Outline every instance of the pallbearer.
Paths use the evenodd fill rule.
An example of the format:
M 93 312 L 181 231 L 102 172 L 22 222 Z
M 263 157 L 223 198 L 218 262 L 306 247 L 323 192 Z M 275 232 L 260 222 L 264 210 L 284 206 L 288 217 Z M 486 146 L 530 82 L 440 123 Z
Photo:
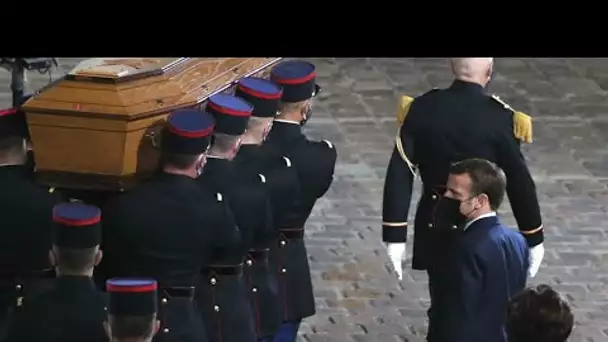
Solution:
M 250 300 L 258 298 L 250 296 L 250 291 L 259 291 L 257 287 L 249 284 L 254 280 L 243 276 L 243 267 L 248 268 L 264 260 L 265 251 L 264 238 L 271 227 L 269 205 L 263 187 L 265 176 L 261 174 L 250 177 L 234 167 L 232 160 L 238 151 L 253 108 L 251 104 L 239 98 L 224 93 L 210 97 L 205 110 L 214 116 L 216 123 L 213 142 L 207 157 L 207 162 L 198 181 L 203 189 L 215 191 L 224 195 L 223 199 L 229 206 L 238 224 L 231 227 L 217 227 L 233 237 L 232 243 L 212 250 L 211 260 L 202 273 L 201 285 L 197 289 L 197 301 L 200 307 L 210 342 L 251 342 L 256 341 L 255 321 L 260 319 L 254 316 Z M 246 256 L 246 265 L 242 265 Z
M 102 253 L 99 248 L 101 237 L 101 212 L 99 208 L 81 203 L 60 203 L 53 209 L 54 235 L 50 257 L 57 274 L 57 279 L 53 287 L 38 295 L 25 298 L 11 326 L 8 341 L 42 341 L 53 342 L 76 341 L 105 342 L 107 338 L 101 323 L 105 317 L 105 295 L 97 289 L 92 279 L 93 269 L 101 261 Z
M 315 314 L 315 305 L 311 278 L 304 238 L 304 226 L 317 200 L 324 195 L 332 183 L 337 153 L 332 143 L 328 141 L 311 141 L 302 133 L 302 125 L 310 118 L 312 111 L 312 100 L 320 88 L 316 84 L 315 65 L 302 61 L 293 60 L 281 63 L 272 70 L 270 78 L 284 89 L 281 99 L 280 113 L 274 123 L 266 143 L 285 154 L 291 161 L 297 171 L 301 193 L 298 197 L 295 205 L 288 210 L 289 214 L 288 219 L 281 223 L 277 247 L 272 259 L 279 274 L 280 290 L 282 301 L 284 323 L 274 341 L 294 341 L 302 319 Z
M 141 279 L 115 278 L 107 281 L 106 286 L 109 295 L 107 322 L 103 323 L 111 342 L 150 342 L 159 330 L 160 325 L 158 310 L 158 299 L 159 295 L 157 281 L 146 279 Z
M 180 110 L 171 114 L 162 135 L 161 158 L 161 170 L 152 180 L 117 198 L 104 210 L 104 220 L 106 263 L 106 272 L 111 277 L 149 277 L 157 280 L 163 297 L 161 302 L 162 322 L 161 333 L 155 338 L 170 341 L 199 341 L 207 339 L 201 319 L 193 300 L 195 282 L 202 268 L 210 262 L 212 249 L 232 243 L 232 237 L 227 235 L 235 225 L 221 194 L 203 191 L 195 179 L 202 169 L 215 122 L 212 117 L 197 110 Z
M 276 243 L 278 229 L 287 218 L 288 210 L 293 206 L 299 191 L 296 172 L 292 165 L 290 159 L 280 154 L 273 154 L 269 148 L 262 144 L 270 130 L 274 119 L 278 112 L 282 89 L 275 83 L 266 79 L 252 77 L 240 80 L 234 94 L 253 104 L 254 108 L 246 131 L 243 137 L 242 145 L 234 161 L 236 167 L 240 173 L 254 176 L 258 174 L 265 175 L 265 185 L 272 203 L 272 236 L 264 242 L 267 247 L 273 247 Z M 251 267 L 252 275 L 258 289 L 256 312 L 260 318 L 258 326 L 258 336 L 265 341 L 272 341 L 274 335 L 281 323 L 282 313 L 278 295 L 278 281 L 276 270 L 268 267 L 267 262 L 257 262 Z M 268 284 L 266 291 L 262 291 L 264 282 Z
M 61 199 L 46 188 L 36 185 L 31 178 L 31 165 L 28 165 L 28 130 L 24 113 L 17 109 L 0 110 L 0 226 L 3 234 L 0 240 L 0 340 L 2 339 L 11 313 L 16 305 L 18 298 L 23 297 L 45 286 L 46 280 L 41 278 L 47 275 L 50 268 L 48 253 L 51 246 L 52 220 L 52 208 Z

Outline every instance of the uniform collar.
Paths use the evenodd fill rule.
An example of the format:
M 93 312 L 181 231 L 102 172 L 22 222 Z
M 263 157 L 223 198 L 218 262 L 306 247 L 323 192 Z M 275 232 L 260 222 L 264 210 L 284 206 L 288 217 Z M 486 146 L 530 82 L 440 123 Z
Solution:
M 298 139 L 303 136 L 301 124 L 295 122 L 282 120 L 274 120 L 272 128 L 267 138 L 268 141 L 274 141 L 285 142 Z
M 469 82 L 456 79 L 452 84 L 449 89 L 464 91 L 475 92 L 483 93 L 485 92 L 485 88 L 481 85 L 477 83 Z
M 87 276 L 64 275 L 61 275 L 57 277 L 58 284 L 65 287 L 76 287 L 91 286 L 91 288 L 96 287 L 91 277 Z
M 482 219 L 491 217 L 495 217 L 497 216 L 496 212 L 489 212 L 491 213 L 484 214 L 477 217 L 469 221 L 465 224 L 464 229 L 465 231 L 474 223 Z

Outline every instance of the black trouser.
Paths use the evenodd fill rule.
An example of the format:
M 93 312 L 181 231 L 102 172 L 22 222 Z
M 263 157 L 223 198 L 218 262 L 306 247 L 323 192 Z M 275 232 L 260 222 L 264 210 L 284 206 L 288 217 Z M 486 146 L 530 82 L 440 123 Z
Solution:
M 153 342 L 207 342 L 207 336 L 194 300 L 194 288 L 182 287 L 175 287 L 173 288 L 162 288 L 159 290 L 160 298 L 160 312 L 161 327 L 159 331 L 155 336 Z

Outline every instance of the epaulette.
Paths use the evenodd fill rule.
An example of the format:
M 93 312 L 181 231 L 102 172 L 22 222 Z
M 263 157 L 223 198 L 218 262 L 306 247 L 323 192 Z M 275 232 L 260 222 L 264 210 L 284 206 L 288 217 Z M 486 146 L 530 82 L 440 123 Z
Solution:
M 218 202 L 222 202 L 223 201 L 223 197 L 221 193 L 216 193 L 216 198 Z
M 397 113 L 396 115 L 398 124 L 401 125 L 404 121 L 409 111 L 411 104 L 414 100 L 415 99 L 409 96 L 403 95 L 399 98 L 398 104 Z
M 333 145 L 330 141 L 326 140 L 323 140 L 324 143 L 327 144 L 330 149 L 333 149 Z
M 54 194 L 55 188 L 54 187 L 50 187 L 48 190 L 48 193 L 52 194 L 53 192 Z
M 524 113 L 515 110 L 503 101 L 497 96 L 493 94 L 491 97 L 492 99 L 500 104 L 506 109 L 513 113 L 513 133 L 516 138 L 521 141 L 527 143 L 532 143 L 533 139 L 533 135 L 532 120 L 530 116 Z
M 401 125 L 404 121 L 409 111 L 411 105 L 415 98 L 405 95 L 400 96 L 398 103 L 397 114 L 397 116 L 396 114 L 398 124 Z M 435 87 L 422 95 L 425 95 L 431 93 L 440 89 Z
M 262 174 L 258 174 L 260 179 L 262 183 L 266 183 L 266 177 Z

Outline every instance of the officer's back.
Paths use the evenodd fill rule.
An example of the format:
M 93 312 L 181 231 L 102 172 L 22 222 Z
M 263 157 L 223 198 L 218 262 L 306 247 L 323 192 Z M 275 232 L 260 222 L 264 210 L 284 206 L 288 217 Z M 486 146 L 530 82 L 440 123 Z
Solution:
M 51 253 L 58 275 L 53 287 L 41 294 L 25 298 L 10 327 L 8 340 L 13 342 L 40 341 L 58 342 L 95 341 L 108 341 L 102 324 L 105 318 L 105 295 L 97 289 L 92 279 L 93 268 L 101 259 L 101 252 L 99 248 L 101 237 L 100 219 L 102 214 L 98 208 L 75 202 L 58 204 L 55 208 L 54 213 L 55 231 Z
M 254 239 L 258 233 L 267 229 L 267 221 L 270 216 L 260 177 L 251 178 L 234 167 L 232 161 L 239 147 L 253 108 L 251 104 L 237 97 L 225 94 L 211 96 L 205 110 L 214 116 L 216 123 L 213 144 L 210 149 L 207 161 L 199 181 L 204 187 L 212 188 L 225 195 L 225 199 L 234 215 L 236 224 L 232 227 L 220 227 L 224 230 L 232 229 L 234 238 L 231 243 L 214 250 L 210 262 L 202 275 L 202 283 L 198 289 L 198 301 L 210 342 L 256 342 L 254 313 L 251 308 L 248 283 L 252 279 L 245 279 L 243 275 L 243 262 L 248 251 L 254 244 Z
M 208 144 L 212 128 L 198 139 L 183 137 L 171 130 L 172 124 L 180 125 L 181 112 L 176 112 L 168 126 L 163 132 L 163 150 L 161 160 L 164 170 L 158 173 L 154 178 L 135 189 L 113 199 L 104 211 L 104 241 L 106 253 L 104 269 L 108 277 L 117 276 L 138 276 L 155 278 L 161 286 L 190 286 L 203 263 L 209 258 L 209 247 L 219 236 L 210 234 L 211 217 L 210 210 L 217 201 L 216 195 L 201 191 L 194 178 L 201 163 Z
M 49 267 L 48 254 L 51 245 L 52 215 L 52 208 L 60 199 L 46 189 L 38 186 L 31 179 L 31 166 L 27 165 L 27 151 L 26 142 L 28 134 L 24 113 L 13 109 L 0 111 L 0 225 L 4 236 L 0 240 L 0 335 L 3 331 L 9 316 L 16 303 L 17 298 L 30 293 L 45 283 L 41 278 Z
M 143 277 L 157 279 L 162 305 L 161 332 L 154 337 L 155 341 L 206 341 L 205 330 L 194 304 L 194 289 L 199 272 L 209 262 L 212 250 L 224 244 L 226 230 L 222 228 L 229 211 L 221 196 L 213 192 L 203 191 L 195 179 L 200 173 L 213 131 L 214 119 L 197 110 L 180 110 L 171 114 L 162 135 L 161 171 L 149 182 L 113 200 L 104 210 L 104 247 L 106 255 L 105 275 L 111 277 Z
M 496 162 L 500 158 L 499 139 L 514 139 L 505 134 L 512 133 L 505 130 L 513 127 L 512 118 L 502 105 L 494 100 L 486 94 L 484 88 L 479 84 L 459 80 L 455 80 L 450 87 L 443 89 L 435 89 L 417 98 L 412 104 L 408 118 L 408 133 L 413 135 L 414 145 L 414 155 L 416 156 L 422 180 L 426 186 L 434 186 L 443 185 L 447 178 L 447 171 L 452 163 L 465 159 L 473 157 L 481 158 Z

